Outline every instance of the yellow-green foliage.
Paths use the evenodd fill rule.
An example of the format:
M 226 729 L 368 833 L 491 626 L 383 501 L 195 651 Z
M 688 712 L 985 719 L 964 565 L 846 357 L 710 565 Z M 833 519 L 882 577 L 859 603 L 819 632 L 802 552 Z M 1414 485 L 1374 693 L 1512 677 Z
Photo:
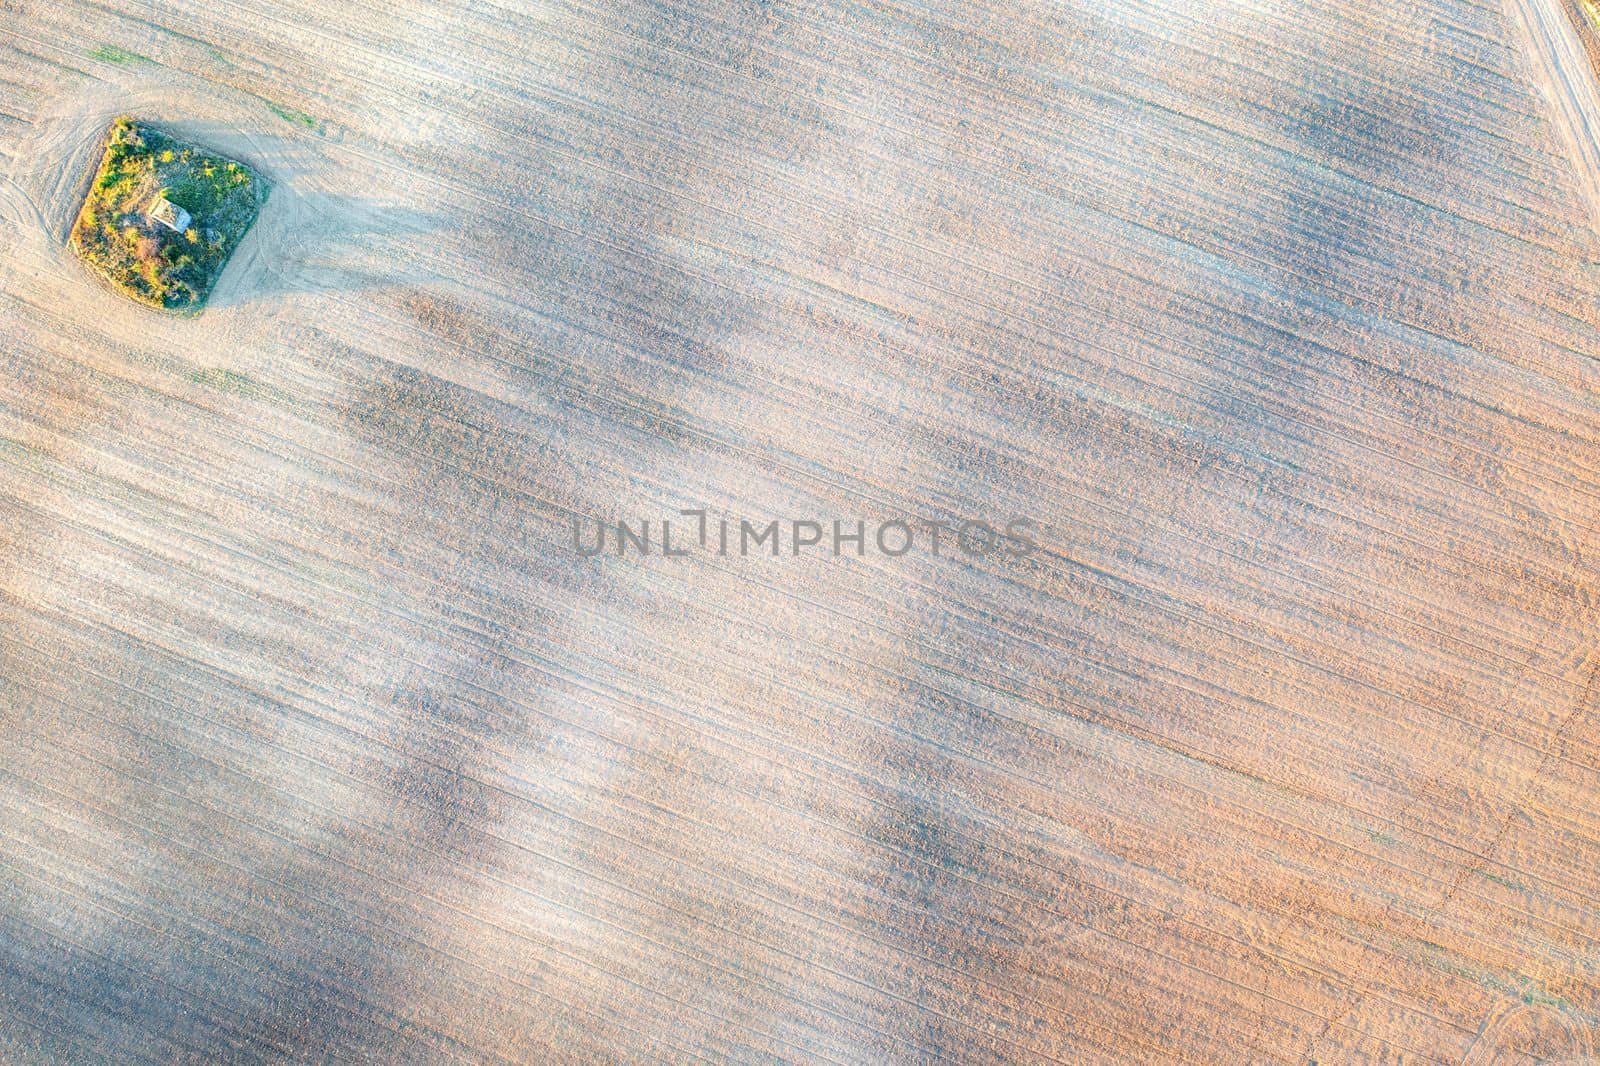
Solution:
M 108 131 L 105 152 L 72 232 L 72 247 L 90 268 L 117 290 L 142 303 L 168 311 L 194 314 L 203 306 L 232 253 L 254 221 L 268 193 L 268 183 L 248 167 L 123 116 Z M 191 214 L 191 225 L 182 235 L 152 221 L 146 214 L 157 197 L 162 195 Z

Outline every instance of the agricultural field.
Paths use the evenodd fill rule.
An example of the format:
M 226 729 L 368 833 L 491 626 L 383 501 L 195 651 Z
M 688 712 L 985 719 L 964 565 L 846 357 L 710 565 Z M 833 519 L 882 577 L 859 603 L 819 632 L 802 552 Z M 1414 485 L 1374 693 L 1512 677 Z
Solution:
M 828 2 L 817 0 L 0 1 L 0 1062 L 1583 1063 L 1600 1052 L 1600 95 L 1567 0 Z M 106 287 L 77 259 L 70 238 L 114 121 L 122 115 L 242 168 L 272 189 L 194 316 L 162 314 Z M 691 521 L 1031 522 L 1033 551 L 830 550 L 585 556 L 573 523 Z

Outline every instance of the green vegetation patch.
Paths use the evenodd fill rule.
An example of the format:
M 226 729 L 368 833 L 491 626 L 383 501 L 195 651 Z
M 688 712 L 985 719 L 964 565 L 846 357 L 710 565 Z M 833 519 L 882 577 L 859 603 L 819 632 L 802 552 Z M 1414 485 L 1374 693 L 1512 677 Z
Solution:
M 1480 870 L 1479 873 L 1485 878 L 1502 886 L 1515 891 L 1525 891 L 1526 886 L 1520 883 L 1492 872 L 1485 870 Z
M 269 102 L 267 106 L 280 118 L 288 122 L 310 128 L 315 128 L 318 120 L 313 116 L 303 111 Z
M 153 62 L 149 57 L 112 45 L 104 45 L 89 53 L 92 58 L 106 62 L 122 65 L 149 64 Z
M 114 122 L 107 135 L 105 152 L 72 231 L 71 245 L 80 258 L 113 288 L 139 302 L 169 313 L 199 313 L 233 253 L 252 225 L 268 195 L 270 184 L 249 167 L 125 117 Z
M 224 368 L 202 368 L 191 372 L 187 377 L 195 383 L 226 392 L 242 395 L 254 395 L 261 390 L 256 381 L 248 375 Z

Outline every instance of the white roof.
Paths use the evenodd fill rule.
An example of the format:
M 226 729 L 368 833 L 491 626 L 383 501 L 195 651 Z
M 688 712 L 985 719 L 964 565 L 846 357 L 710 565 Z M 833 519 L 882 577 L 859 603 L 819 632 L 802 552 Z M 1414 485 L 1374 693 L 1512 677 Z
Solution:
M 191 221 L 190 215 L 182 208 L 172 203 L 163 196 L 158 196 L 152 205 L 148 213 L 149 217 L 158 222 L 163 224 L 176 231 L 182 231 L 188 228 Z

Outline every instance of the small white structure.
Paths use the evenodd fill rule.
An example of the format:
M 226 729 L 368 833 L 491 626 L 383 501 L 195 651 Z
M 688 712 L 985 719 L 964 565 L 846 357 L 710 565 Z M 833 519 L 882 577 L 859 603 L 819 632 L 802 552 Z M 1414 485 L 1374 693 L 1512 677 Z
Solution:
M 158 195 L 147 212 L 147 216 L 154 221 L 166 226 L 173 231 L 181 233 L 188 229 L 192 220 L 188 212 L 168 200 L 164 195 Z

